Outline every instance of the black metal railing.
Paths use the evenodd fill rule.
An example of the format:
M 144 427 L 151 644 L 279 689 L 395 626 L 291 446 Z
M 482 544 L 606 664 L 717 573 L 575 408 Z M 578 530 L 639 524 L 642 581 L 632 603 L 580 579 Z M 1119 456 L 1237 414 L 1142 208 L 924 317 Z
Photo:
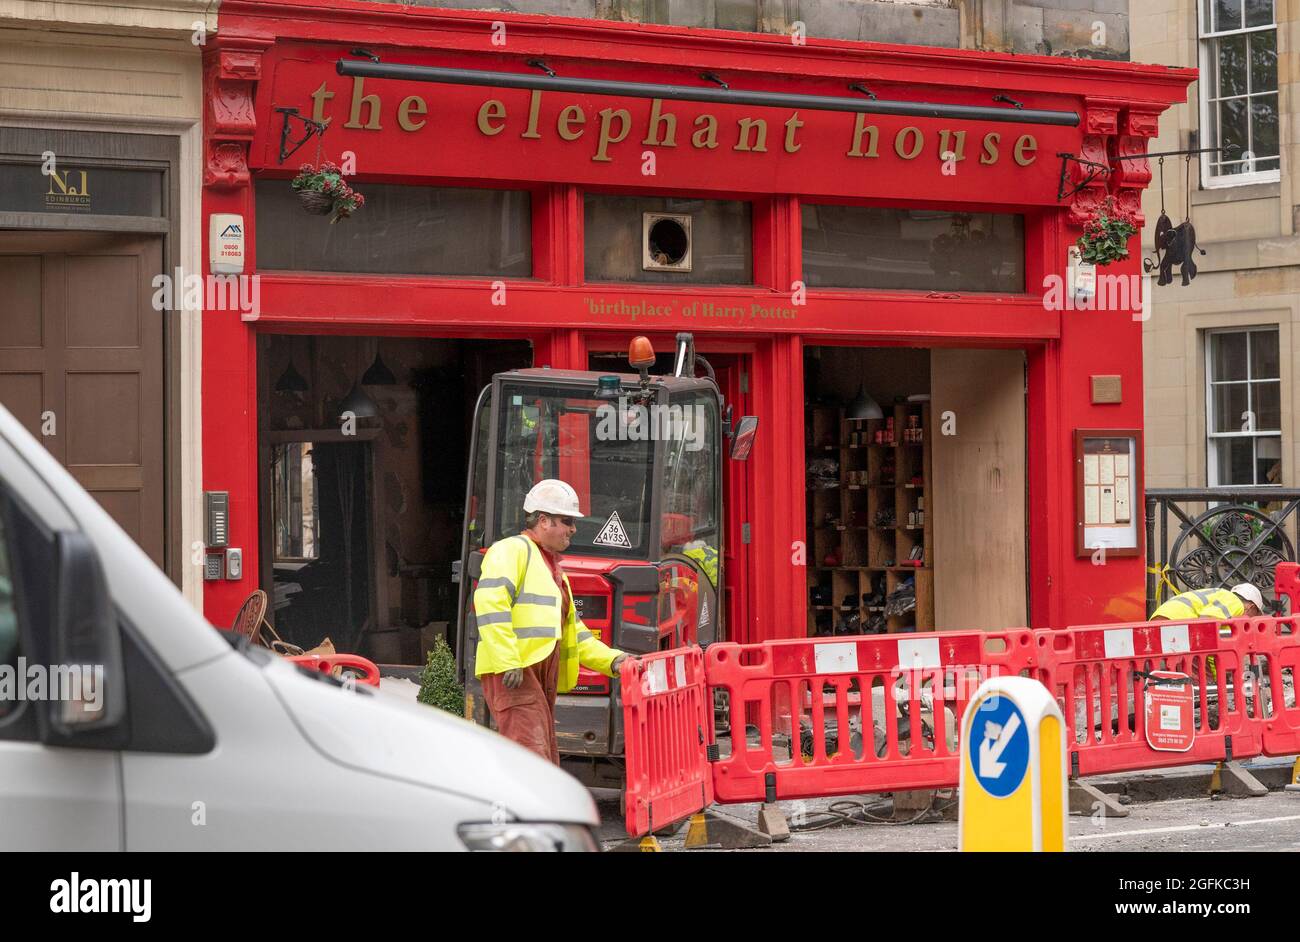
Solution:
M 1146 490 L 1147 600 L 1148 616 L 1162 602 L 1177 592 L 1249 582 L 1259 587 L 1266 601 L 1272 599 L 1276 563 L 1297 560 L 1296 549 L 1300 542 L 1300 489 L 1265 487 L 1240 487 L 1236 488 L 1154 489 Z

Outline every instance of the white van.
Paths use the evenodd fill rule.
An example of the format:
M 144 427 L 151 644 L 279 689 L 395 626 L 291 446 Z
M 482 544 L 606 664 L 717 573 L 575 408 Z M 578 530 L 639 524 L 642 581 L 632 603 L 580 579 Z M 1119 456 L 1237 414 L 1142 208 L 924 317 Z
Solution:
M 596 808 L 589 793 L 570 775 L 502 737 L 433 708 L 301 670 L 269 652 L 229 642 L 187 604 L 171 582 L 8 411 L 0 411 L 0 848 L 43 850 L 244 850 L 248 849 L 595 850 Z

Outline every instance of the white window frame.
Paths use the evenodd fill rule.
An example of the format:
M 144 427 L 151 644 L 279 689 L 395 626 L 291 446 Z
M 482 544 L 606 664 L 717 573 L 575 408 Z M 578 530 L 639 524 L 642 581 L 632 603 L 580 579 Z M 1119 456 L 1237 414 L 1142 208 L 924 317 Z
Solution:
M 1280 325 L 1276 323 L 1265 323 L 1252 326 L 1205 330 L 1204 336 L 1205 377 L 1206 461 L 1207 487 L 1283 486 L 1281 481 L 1274 485 L 1267 482 L 1246 484 L 1226 484 L 1219 481 L 1217 440 L 1235 438 L 1261 439 L 1270 437 L 1278 441 L 1279 453 L 1282 452 L 1282 429 L 1226 432 L 1215 432 L 1215 407 L 1213 394 L 1215 386 L 1246 383 L 1248 390 L 1248 406 L 1258 420 L 1258 410 L 1254 408 L 1253 389 L 1250 384 L 1257 382 L 1276 382 L 1281 385 L 1281 364 Z M 1244 380 L 1215 381 L 1214 377 L 1213 354 L 1213 337 L 1236 333 L 1248 333 L 1267 330 L 1278 332 L 1279 346 L 1279 375 L 1277 379 L 1267 378 L 1257 380 L 1251 376 L 1250 340 L 1247 336 L 1246 376 Z M 1252 477 L 1258 476 L 1258 468 L 1252 460 Z M 1286 473 L 1285 454 L 1282 454 L 1283 473 Z
M 1199 76 L 1197 83 L 1200 136 L 1201 146 L 1217 147 L 1217 139 L 1211 141 L 1210 130 L 1214 125 L 1211 120 L 1210 94 L 1218 89 L 1209 88 L 1211 71 L 1208 50 L 1211 44 L 1207 40 L 1270 30 L 1276 31 L 1277 56 L 1279 61 L 1279 86 L 1277 93 L 1279 120 L 1279 165 L 1277 169 L 1236 174 L 1214 174 L 1212 167 L 1210 153 L 1199 154 L 1201 187 L 1208 189 L 1276 182 L 1280 181 L 1281 153 L 1284 149 L 1281 116 L 1281 66 L 1282 52 L 1280 46 L 1282 33 L 1277 24 L 1277 0 L 1273 0 L 1273 22 L 1268 25 L 1221 31 L 1210 32 L 1206 20 L 1207 6 L 1215 0 L 1196 0 L 1198 35 L 1197 43 Z M 1242 5 L 1244 22 L 1244 0 L 1237 0 Z M 1247 70 L 1247 82 L 1249 82 L 1249 64 Z

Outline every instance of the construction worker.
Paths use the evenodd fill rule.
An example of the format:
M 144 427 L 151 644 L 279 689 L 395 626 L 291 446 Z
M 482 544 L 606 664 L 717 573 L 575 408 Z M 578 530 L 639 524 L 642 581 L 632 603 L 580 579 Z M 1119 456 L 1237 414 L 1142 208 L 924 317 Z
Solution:
M 558 563 L 576 531 L 575 519 L 583 517 L 575 490 L 562 480 L 546 479 L 533 486 L 524 499 L 525 529 L 521 534 L 501 539 L 487 550 L 473 598 L 478 634 L 475 673 L 481 680 L 485 698 L 500 733 L 559 765 L 559 754 L 553 719 L 557 693 L 570 691 L 577 682 L 579 665 L 616 678 L 627 655 L 602 644 L 577 616 L 569 581 Z
M 1199 618 L 1216 618 L 1255 617 L 1264 611 L 1264 603 L 1259 589 L 1251 583 L 1241 583 L 1230 588 L 1193 590 L 1174 596 L 1158 607 L 1149 620 L 1187 620 Z M 1217 659 L 1211 655 L 1205 659 L 1208 675 L 1212 679 L 1217 677 Z
M 1264 611 L 1264 603 L 1259 588 L 1249 583 L 1241 583 L 1230 588 L 1193 590 L 1176 595 L 1159 606 L 1151 616 L 1151 620 L 1189 620 L 1199 618 L 1217 618 L 1256 617 Z

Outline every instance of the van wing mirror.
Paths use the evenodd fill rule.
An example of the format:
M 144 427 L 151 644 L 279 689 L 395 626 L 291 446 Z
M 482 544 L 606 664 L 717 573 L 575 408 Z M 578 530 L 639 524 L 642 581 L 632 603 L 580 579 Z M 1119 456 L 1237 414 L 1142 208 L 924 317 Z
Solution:
M 55 566 L 53 613 L 52 673 L 58 674 L 58 690 L 52 689 L 50 721 L 55 732 L 66 737 L 109 730 L 119 725 L 125 716 L 125 680 L 121 640 L 116 614 L 95 545 L 80 531 L 61 531 L 55 534 Z
M 743 461 L 747 459 L 753 447 L 758 425 L 758 418 L 754 416 L 744 416 L 740 420 L 732 439 L 730 457 L 734 460 Z

